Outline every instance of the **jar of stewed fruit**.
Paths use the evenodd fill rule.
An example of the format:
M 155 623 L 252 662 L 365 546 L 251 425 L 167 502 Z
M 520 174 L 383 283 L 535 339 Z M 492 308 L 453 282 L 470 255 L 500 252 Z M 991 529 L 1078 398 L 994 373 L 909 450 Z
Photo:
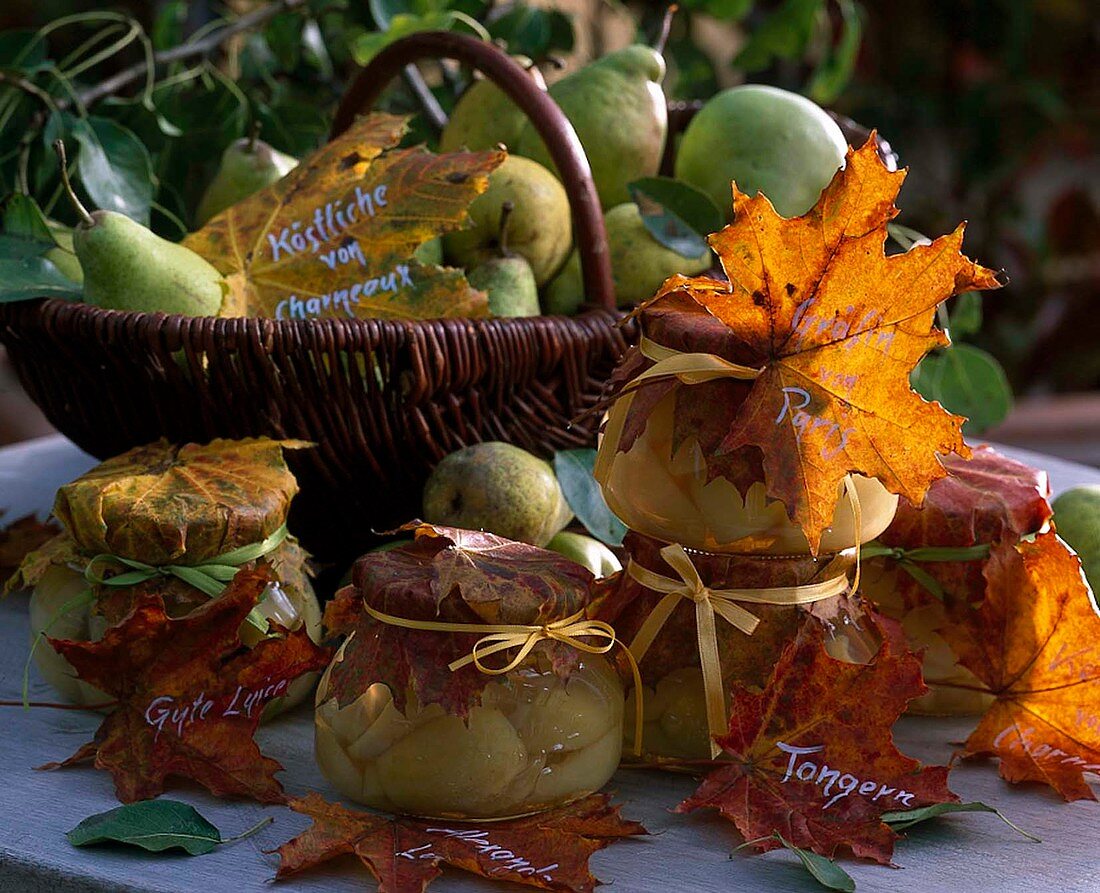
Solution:
M 421 525 L 410 544 L 361 557 L 353 569 L 353 584 L 341 590 L 326 612 L 326 626 L 348 635 L 318 687 L 315 718 L 316 754 L 321 770 L 342 795 L 376 809 L 428 817 L 487 820 L 528 814 L 571 802 L 602 787 L 616 770 L 621 754 L 624 700 L 622 682 L 605 654 L 615 645 L 611 628 L 585 618 L 593 580 L 587 570 L 557 554 L 487 534 Z

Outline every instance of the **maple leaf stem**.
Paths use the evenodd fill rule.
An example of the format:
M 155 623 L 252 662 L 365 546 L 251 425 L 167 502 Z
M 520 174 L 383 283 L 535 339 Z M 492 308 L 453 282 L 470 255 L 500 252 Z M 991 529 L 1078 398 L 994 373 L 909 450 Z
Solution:
M 252 836 L 275 821 L 273 816 L 267 816 L 250 828 L 235 836 L 223 839 L 220 843 L 223 845 L 239 841 Z

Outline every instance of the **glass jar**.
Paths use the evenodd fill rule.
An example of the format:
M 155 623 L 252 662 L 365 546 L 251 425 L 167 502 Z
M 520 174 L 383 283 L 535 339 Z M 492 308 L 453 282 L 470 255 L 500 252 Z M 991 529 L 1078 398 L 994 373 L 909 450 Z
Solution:
M 623 689 L 617 674 L 603 656 L 586 656 L 565 682 L 555 675 L 545 655 L 537 655 L 489 683 L 466 719 L 447 713 L 439 703 L 423 704 L 411 692 L 403 711 L 396 708 L 388 686 L 378 682 L 368 685 L 360 696 L 344 707 L 328 696 L 325 680 L 318 688 L 314 746 L 321 771 L 343 796 L 381 811 L 445 818 L 481 819 L 525 815 L 562 804 L 602 788 L 619 766 L 623 733 Z
M 40 674 L 65 700 L 90 706 L 110 700 L 103 693 L 79 679 L 70 664 L 39 635 L 94 642 L 127 615 L 136 596 L 154 591 L 164 599 L 167 615 L 179 619 L 211 597 L 175 576 L 154 576 L 133 586 L 111 586 L 86 580 L 85 569 L 95 557 L 97 574 L 108 576 L 132 570 L 117 559 L 124 558 L 156 567 L 167 565 L 196 566 L 257 543 L 270 543 L 256 558 L 237 565 L 250 568 L 258 559 L 269 563 L 279 580 L 266 588 L 254 614 L 292 630 L 303 625 L 315 643 L 321 639 L 321 610 L 308 576 L 308 555 L 285 530 L 286 513 L 297 486 L 282 457 L 282 445 L 274 441 L 216 441 L 207 446 L 174 447 L 164 442 L 136 449 L 105 462 L 59 490 L 54 510 L 65 531 L 27 558 L 12 584 L 33 586 L 29 603 L 30 635 L 35 647 L 33 659 Z M 264 719 L 305 700 L 316 682 L 316 673 L 295 679 L 285 696 L 266 705 Z M 255 623 L 244 622 L 240 630 L 242 643 L 251 648 L 264 637 Z M 225 484 L 218 483 L 219 463 L 224 466 Z
M 977 677 L 961 665 L 940 631 L 952 621 L 952 611 L 977 605 L 985 598 L 985 546 L 1008 537 L 1012 542 L 1045 529 L 1053 513 L 1048 500 L 1050 489 L 1046 473 L 1004 456 L 988 446 L 978 446 L 968 460 L 953 456 L 943 458 L 949 475 L 932 483 L 919 509 L 902 499 L 893 522 L 879 538 L 881 547 L 895 551 L 864 561 L 861 589 L 882 613 L 900 622 L 912 650 L 923 653 L 923 677 L 930 691 L 910 704 L 907 712 L 928 715 L 971 715 L 984 713 L 994 699 Z M 914 575 L 905 570 L 906 562 L 918 572 Z M 935 555 L 937 560 L 921 560 L 921 556 Z
M 829 555 L 746 555 L 686 549 L 687 555 L 704 584 L 711 589 L 758 589 L 807 585 L 842 579 L 840 593 L 807 604 L 795 605 L 741 603 L 758 621 L 751 635 L 716 617 L 716 641 L 725 703 L 733 686 L 759 690 L 765 685 L 779 656 L 809 618 L 824 627 L 826 648 L 833 657 L 853 663 L 867 663 L 876 655 L 881 639 L 876 628 L 867 618 L 860 598 L 848 594 L 846 585 L 855 568 L 855 549 Z M 711 743 L 699 649 L 695 604 L 685 597 L 677 604 L 638 663 L 643 681 L 643 750 L 647 759 L 697 760 L 711 758 Z M 665 594 L 650 589 L 625 572 L 602 593 L 594 615 L 612 624 L 621 640 L 630 644 Z M 671 580 L 678 576 L 662 556 L 664 542 L 631 531 L 623 544 L 632 562 Z M 633 741 L 633 710 L 626 710 L 625 741 Z M 619 660 L 620 675 L 629 679 L 627 664 Z M 632 687 L 625 697 L 629 708 L 633 699 Z
M 583 620 L 593 579 L 588 571 L 556 553 L 496 537 L 422 525 L 412 543 L 361 557 L 353 569 L 353 584 L 341 590 L 326 612 L 326 627 L 348 635 L 317 688 L 314 751 L 323 774 L 343 796 L 379 810 L 445 819 L 491 820 L 520 816 L 562 805 L 601 789 L 619 766 L 623 736 L 624 689 L 609 658 L 577 647 L 593 641 L 586 632 L 563 640 L 540 634 L 555 623 L 564 628 Z M 486 634 L 505 629 L 511 637 L 496 658 L 471 663 Z M 495 549 L 485 565 L 470 537 Z M 448 564 L 460 549 L 463 558 L 457 576 Z

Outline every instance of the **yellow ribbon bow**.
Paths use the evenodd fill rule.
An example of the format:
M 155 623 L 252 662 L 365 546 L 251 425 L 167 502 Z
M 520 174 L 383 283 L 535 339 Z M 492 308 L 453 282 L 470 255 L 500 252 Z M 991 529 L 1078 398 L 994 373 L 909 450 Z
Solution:
M 627 567 L 628 575 L 647 589 L 665 594 L 648 616 L 628 648 L 636 664 L 640 662 L 682 598 L 695 602 L 698 647 L 702 672 L 712 759 L 722 752 L 714 738 L 726 732 L 728 723 L 715 617 L 719 616 L 751 637 L 760 620 L 738 602 L 791 606 L 811 603 L 843 594 L 850 589 L 846 573 L 819 583 L 760 589 L 712 589 L 706 586 L 684 548 L 677 543 L 660 549 L 661 558 L 681 577 L 676 580 L 647 569 L 631 559 Z
M 633 674 L 635 686 L 635 755 L 641 755 L 642 681 L 637 663 L 630 651 L 617 637 L 612 626 L 606 622 L 585 618 L 583 610 L 560 620 L 541 625 L 503 624 L 473 624 L 454 622 L 415 620 L 381 612 L 364 602 L 365 611 L 377 621 L 399 627 L 416 630 L 484 634 L 475 644 L 470 654 L 451 662 L 447 667 L 453 672 L 471 664 L 479 671 L 487 675 L 505 675 L 520 666 L 540 640 L 554 640 L 589 654 L 607 654 L 617 645 L 623 647 Z M 512 659 L 501 667 L 487 666 L 483 659 L 513 648 L 520 649 Z M 600 644 L 591 644 L 580 640 L 593 637 L 604 641 Z

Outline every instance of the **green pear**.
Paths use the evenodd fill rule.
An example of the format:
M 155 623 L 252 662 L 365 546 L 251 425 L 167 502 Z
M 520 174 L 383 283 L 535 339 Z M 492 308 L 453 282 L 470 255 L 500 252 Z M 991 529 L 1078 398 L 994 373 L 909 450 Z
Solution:
M 665 62 L 659 51 L 645 45 L 634 45 L 602 57 L 554 84 L 549 91 L 574 126 L 587 155 L 602 206 L 608 208 L 630 199 L 628 185 L 633 181 L 656 173 L 662 156 L 667 130 L 667 106 L 661 83 L 665 74 Z M 552 168 L 549 154 L 536 130 L 528 122 L 519 138 L 517 152 Z
M 45 252 L 45 258 L 51 262 L 63 275 L 77 283 L 83 283 L 83 271 L 76 255 L 73 240 L 73 228 L 54 220 L 47 219 L 46 224 L 52 235 L 56 245 Z
M 415 251 L 413 257 L 422 264 L 430 266 L 434 265 L 437 266 L 442 264 L 443 260 L 443 250 L 441 237 L 436 237 L 421 244 Z
M 638 206 L 632 201 L 611 209 L 604 215 L 617 302 L 620 307 L 633 306 L 651 297 L 667 278 L 675 274 L 692 275 L 703 272 L 712 264 L 712 254 L 709 249 L 694 257 L 686 257 L 659 243 L 646 228 Z
M 446 456 L 436 467 L 425 485 L 423 496 L 424 519 L 430 523 L 475 530 L 485 530 L 503 537 L 544 547 L 573 517 L 550 464 L 520 448 L 503 442 L 486 442 L 463 448 Z
M 487 190 L 473 201 L 468 210 L 471 223 L 467 229 L 446 234 L 443 238 L 444 252 L 450 263 L 470 269 L 488 259 L 499 256 L 500 211 L 505 202 L 511 202 L 514 208 L 509 220 L 509 247 L 528 261 L 540 286 L 549 280 L 565 261 L 572 243 L 571 211 L 567 195 L 560 182 L 545 168 L 530 159 L 510 154 L 490 176 Z
M 60 157 L 63 184 L 82 221 L 73 229 L 73 246 L 83 272 L 83 295 L 88 304 L 124 311 L 162 312 L 194 316 L 218 316 L 226 287 L 223 277 L 211 264 L 188 248 L 161 238 L 144 226 L 117 212 L 98 210 L 90 213 L 77 198 L 69 182 L 63 145 L 59 139 L 54 145 Z
M 618 558 L 606 545 L 591 537 L 567 531 L 562 531 L 555 535 L 545 547 L 556 552 L 585 567 L 598 578 L 604 577 L 621 570 L 622 566 Z
M 477 78 L 458 100 L 441 135 L 439 149 L 441 153 L 456 152 L 463 150 L 478 151 L 493 149 L 502 144 L 511 149 L 515 146 L 526 121 L 524 113 L 490 80 Z M 547 88 L 540 72 L 527 57 L 512 57 L 522 65 L 541 90 Z
M 546 286 L 543 292 L 542 306 L 545 313 L 551 315 L 571 316 L 576 314 L 585 300 L 584 288 L 579 255 L 574 249 L 560 271 Z
M 298 164 L 298 159 L 278 151 L 265 142 L 256 138 L 255 131 L 252 136 L 233 141 L 223 152 L 218 170 L 201 197 L 195 213 L 196 224 L 200 227 L 216 215 L 247 197 L 279 180 Z
M 712 97 L 694 117 L 682 137 L 677 150 L 675 176 L 706 193 L 732 220 L 732 180 L 741 192 L 751 195 L 761 191 L 784 217 L 800 216 L 810 209 L 838 169 L 844 164 L 847 142 L 837 123 L 815 103 L 797 94 L 765 85 L 746 85 L 725 90 Z
M 467 273 L 467 280 L 473 287 L 486 292 L 488 296 L 489 309 L 492 315 L 502 317 L 523 317 L 540 315 L 537 286 L 532 268 L 525 258 L 510 251 L 507 243 L 508 223 L 514 208 L 511 202 L 506 202 L 501 206 L 499 230 L 499 256 L 485 260 Z
M 1078 553 L 1085 576 L 1094 592 L 1100 597 L 1100 484 L 1076 486 L 1065 491 L 1053 500 L 1054 520 L 1058 534 Z

